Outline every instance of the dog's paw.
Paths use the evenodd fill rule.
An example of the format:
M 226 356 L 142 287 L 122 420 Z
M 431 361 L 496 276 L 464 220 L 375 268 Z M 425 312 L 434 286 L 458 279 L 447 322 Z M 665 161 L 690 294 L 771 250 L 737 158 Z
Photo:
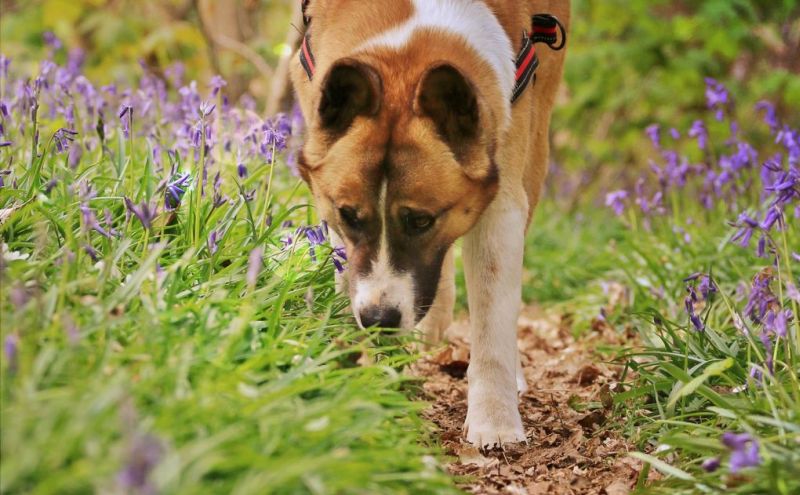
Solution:
M 501 447 L 505 444 L 527 441 L 516 401 L 500 400 L 495 397 L 484 396 L 469 405 L 466 420 L 464 424 L 464 433 L 468 442 L 479 448 L 486 448 Z

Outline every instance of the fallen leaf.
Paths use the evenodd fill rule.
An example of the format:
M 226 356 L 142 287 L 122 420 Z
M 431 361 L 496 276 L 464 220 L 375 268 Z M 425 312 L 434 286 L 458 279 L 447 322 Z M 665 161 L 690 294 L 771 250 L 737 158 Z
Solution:
M 485 468 L 498 464 L 500 462 L 495 458 L 488 458 L 482 455 L 478 449 L 472 445 L 464 444 L 456 452 L 460 462 L 464 465 L 474 465 Z
M 625 481 L 621 480 L 617 480 L 612 483 L 604 488 L 605 495 L 627 495 L 630 491 L 628 485 Z

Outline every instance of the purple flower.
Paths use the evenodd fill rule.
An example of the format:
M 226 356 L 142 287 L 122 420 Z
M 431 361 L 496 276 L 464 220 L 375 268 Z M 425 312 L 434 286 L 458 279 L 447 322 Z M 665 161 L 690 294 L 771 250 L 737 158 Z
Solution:
M 0 53 L 0 77 L 4 79 L 8 79 L 8 71 L 11 63 L 11 59 Z
M 68 165 L 70 169 L 75 170 L 79 164 L 83 153 L 83 147 L 79 144 L 74 146 L 70 146 L 68 157 Z
M 200 104 L 199 111 L 202 118 L 204 119 L 211 115 L 216 108 L 216 104 L 212 104 L 204 101 Z
M 347 261 L 347 258 L 345 248 L 342 246 L 338 246 L 333 248 L 331 258 L 333 264 L 338 273 L 343 273 L 345 268 L 343 264 Z
M 705 78 L 706 87 L 705 94 L 708 108 L 712 110 L 716 110 L 715 115 L 716 120 L 722 121 L 724 117 L 724 112 L 725 108 L 730 102 L 729 94 L 726 88 L 720 83 L 712 78 Z
M 218 242 L 220 234 L 217 230 L 213 230 L 210 234 L 208 238 L 208 248 L 211 255 L 215 254 L 218 249 Z
M 217 208 L 221 206 L 228 201 L 228 197 L 221 192 L 222 178 L 219 170 L 215 175 L 213 185 L 213 196 L 212 200 L 213 208 Z
M 245 279 L 248 286 L 253 287 L 256 285 L 257 278 L 262 266 L 262 259 L 263 251 L 261 247 L 257 247 L 250 252 L 248 260 L 248 266 Z
M 695 120 L 692 125 L 688 133 L 689 136 L 697 139 L 698 147 L 702 150 L 706 150 L 708 145 L 708 132 L 703 121 L 701 120 Z
M 709 458 L 703 461 L 701 465 L 702 469 L 703 469 L 707 472 L 714 472 L 719 468 L 721 463 L 719 457 L 712 457 L 714 458 Z
M 661 145 L 660 140 L 661 142 L 660 133 L 660 126 L 657 124 L 651 124 L 645 129 L 645 133 L 647 134 L 653 145 L 656 149 L 660 149 Z
M 750 434 L 746 433 L 737 434 L 732 432 L 725 432 L 721 438 L 722 443 L 731 451 L 730 462 L 730 472 L 735 473 L 747 467 L 752 467 L 760 465 L 761 461 L 759 454 L 759 444 Z
M 92 260 L 92 261 L 96 263 L 99 261 L 100 257 L 100 253 L 89 244 L 84 244 L 83 246 L 84 250 L 87 254 Z
M 322 226 L 317 227 L 308 227 L 304 229 L 307 238 L 312 246 L 316 246 L 321 245 L 325 242 L 326 238 Z
M 764 329 L 766 332 L 773 333 L 779 337 L 785 338 L 787 334 L 788 323 L 792 320 L 792 312 L 790 309 L 778 310 L 770 310 L 764 318 Z
M 761 235 L 759 239 L 757 246 L 757 248 L 756 253 L 759 258 L 765 258 L 766 256 L 766 244 L 767 240 L 765 235 Z
M 17 335 L 13 333 L 9 333 L 4 340 L 4 355 L 9 371 L 16 371 L 18 363 L 17 360 L 18 355 L 19 339 Z
M 243 179 L 247 177 L 248 175 L 248 170 L 244 163 L 240 162 L 237 167 L 237 173 L 239 177 L 239 178 Z
M 786 282 L 786 290 L 787 296 L 795 302 L 800 303 L 800 291 L 796 285 L 791 282 Z
M 796 166 L 800 160 L 800 132 L 797 131 L 791 128 L 787 125 L 783 125 L 785 126 L 777 133 L 775 141 L 779 144 L 782 144 L 788 153 L 788 162 L 790 166 Z
M 782 216 L 782 211 L 776 206 L 774 206 L 769 209 L 765 215 L 765 217 L 760 226 L 764 231 L 770 231 L 777 221 L 780 230 L 783 223 Z
M 81 203 L 80 208 L 84 231 L 94 230 L 100 234 L 107 238 L 112 238 L 112 232 L 108 231 L 100 225 L 96 218 L 95 214 L 86 203 Z
M 155 493 L 155 488 L 149 478 L 150 474 L 162 457 L 162 448 L 159 441 L 154 436 L 137 434 L 132 440 L 127 456 L 127 460 L 125 465 L 119 473 L 117 477 L 118 482 L 122 488 L 131 493 Z
M 42 36 L 44 43 L 52 49 L 57 50 L 61 49 L 63 45 L 59 38 L 51 31 L 45 31 Z
M 133 114 L 133 107 L 128 104 L 123 104 L 118 112 L 118 116 L 122 125 L 122 128 L 125 138 L 130 138 L 130 130 L 132 126 Z
M 190 179 L 190 173 L 183 173 L 166 185 L 165 190 L 165 200 L 164 202 L 166 210 L 174 210 L 180 206 L 182 198 L 185 193 L 185 189 Z
M 212 97 L 216 97 L 219 92 L 223 87 L 227 86 L 227 82 L 219 75 L 216 75 L 211 78 L 209 86 L 212 90 Z
M 770 273 L 765 271 L 760 273 L 754 278 L 744 311 L 754 322 L 761 322 L 770 308 L 778 303 L 777 299 L 770 288 L 770 283 L 773 277 Z
M 693 326 L 699 331 L 703 331 L 705 328 L 704 324 L 700 318 L 695 312 L 694 307 L 694 301 L 696 297 L 693 290 L 690 292 L 690 296 L 685 297 L 685 309 Z
M 149 230 L 151 228 L 153 219 L 157 216 L 157 208 L 150 205 L 148 202 L 144 201 L 137 205 L 132 202 L 129 198 L 125 197 L 124 201 L 128 212 L 134 215 L 140 221 L 144 228 Z
M 758 111 L 764 111 L 764 122 L 769 126 L 772 131 L 774 131 L 778 128 L 779 124 L 777 119 L 775 105 L 768 101 L 761 101 L 756 104 L 755 109 Z
M 611 207 L 617 216 L 621 216 L 624 212 L 625 206 L 625 201 L 628 197 L 629 193 L 625 190 L 617 190 L 606 194 L 605 201 L 605 205 Z
M 63 128 L 59 128 L 55 133 L 53 137 L 54 142 L 58 153 L 61 153 L 69 149 L 70 143 L 74 140 L 78 133 L 76 131 Z
M 745 213 L 741 213 L 738 218 L 736 223 L 732 225 L 740 228 L 735 235 L 731 238 L 731 242 L 738 242 L 740 246 L 745 247 L 749 245 L 749 242 L 753 234 L 753 230 L 759 226 L 758 222 Z
M 0 148 L 12 146 L 11 145 L 14 143 L 10 141 L 0 141 Z

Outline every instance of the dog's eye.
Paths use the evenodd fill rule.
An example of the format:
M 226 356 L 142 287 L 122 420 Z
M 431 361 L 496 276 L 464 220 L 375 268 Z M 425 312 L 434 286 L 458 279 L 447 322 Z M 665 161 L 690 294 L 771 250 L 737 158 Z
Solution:
M 419 235 L 428 231 L 433 225 L 435 221 L 434 217 L 430 215 L 422 213 L 407 212 L 403 216 L 403 222 L 408 235 Z
M 358 217 L 357 213 L 353 208 L 349 207 L 343 207 L 339 209 L 339 214 L 342 220 L 349 228 L 357 230 L 361 228 L 361 223 Z

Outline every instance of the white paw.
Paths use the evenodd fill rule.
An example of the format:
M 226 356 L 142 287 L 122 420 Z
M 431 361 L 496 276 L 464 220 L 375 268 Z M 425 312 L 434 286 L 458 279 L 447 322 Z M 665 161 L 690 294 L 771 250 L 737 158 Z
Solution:
M 500 447 L 504 444 L 526 441 L 525 435 L 516 399 L 516 393 L 510 398 L 503 398 L 495 393 L 479 393 L 471 387 L 470 396 L 474 396 L 474 400 L 470 397 L 468 401 L 468 410 L 464 428 L 467 441 L 479 448 L 487 448 Z

